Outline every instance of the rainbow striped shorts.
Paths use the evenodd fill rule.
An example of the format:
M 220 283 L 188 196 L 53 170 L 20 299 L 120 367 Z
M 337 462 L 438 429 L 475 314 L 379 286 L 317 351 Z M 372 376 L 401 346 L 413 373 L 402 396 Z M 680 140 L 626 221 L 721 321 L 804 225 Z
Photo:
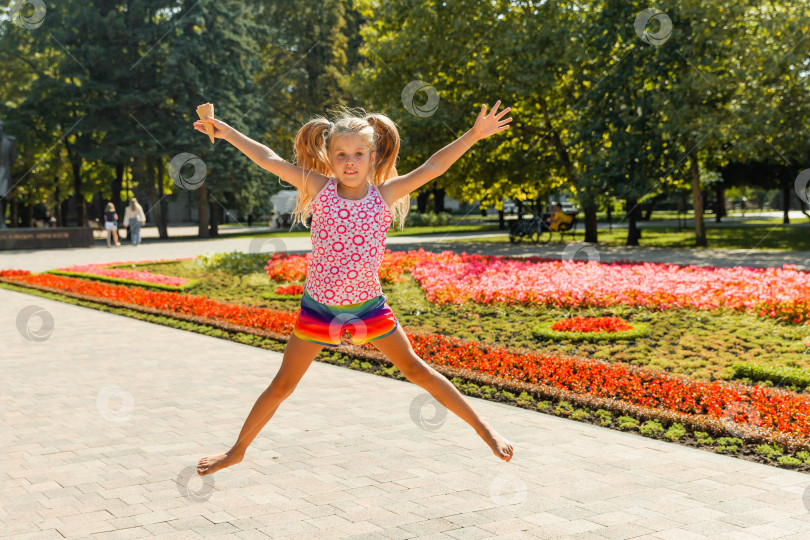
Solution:
M 397 329 L 398 322 L 384 295 L 356 304 L 342 305 L 326 305 L 318 302 L 308 294 L 305 289 L 301 302 L 301 306 L 292 333 L 300 339 L 336 348 L 340 343 L 345 332 L 350 333 L 352 344 L 361 345 L 389 335 Z

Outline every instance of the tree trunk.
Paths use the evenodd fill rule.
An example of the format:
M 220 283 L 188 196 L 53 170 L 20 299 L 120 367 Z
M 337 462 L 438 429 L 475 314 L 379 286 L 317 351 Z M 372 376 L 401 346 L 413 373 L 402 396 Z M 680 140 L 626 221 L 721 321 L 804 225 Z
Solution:
M 597 243 L 598 239 L 597 207 L 593 202 L 588 203 L 583 203 L 583 207 L 585 227 L 585 233 L 584 242 Z
M 82 186 L 81 167 L 81 158 L 74 155 L 74 159 L 70 160 L 74 178 L 74 198 L 76 210 L 76 223 L 78 227 L 86 227 L 87 225 L 86 221 L 85 202 L 84 198 L 81 193 Z
M 204 183 L 200 188 L 197 189 L 198 199 L 198 207 L 199 223 L 198 236 L 201 238 L 209 238 L 210 236 L 209 228 L 207 188 Z
M 120 222 L 123 222 L 124 208 L 122 205 L 121 192 L 123 184 L 124 166 L 124 162 L 118 161 L 115 166 L 115 176 L 112 183 L 112 195 L 111 199 L 119 215 Z
M 505 230 L 506 228 L 505 219 L 503 210 L 498 210 L 499 230 Z
M 19 224 L 18 211 L 18 201 L 16 197 L 9 200 L 9 221 L 10 219 L 9 227 L 14 228 L 18 228 Z
M 151 204 L 152 214 L 157 225 L 160 221 L 160 208 L 158 204 L 159 198 L 156 185 L 156 177 L 154 160 L 154 156 L 150 154 L 145 157 L 145 166 L 146 184 L 150 186 L 149 191 Z
M 168 239 L 167 224 L 167 202 L 164 195 L 165 164 L 162 157 L 158 156 L 157 158 L 156 189 L 159 197 L 156 209 L 156 224 L 158 228 L 160 239 Z
M 218 237 L 218 225 L 220 221 L 220 212 L 221 208 L 216 201 L 209 202 L 210 229 L 210 237 L 214 238 Z
M 432 191 L 434 199 L 434 209 L 437 214 L 445 211 L 444 201 L 445 195 L 445 190 L 442 188 L 434 188 Z
M 700 173 L 695 140 L 692 136 L 689 141 L 689 149 L 692 150 L 689 157 L 690 161 L 691 180 L 692 194 L 695 218 L 696 247 L 707 247 L 706 231 L 703 213 L 703 198 L 702 189 L 700 183 Z
M 791 180 L 786 174 L 782 174 L 782 187 L 783 209 L 783 224 L 790 224 L 789 215 L 791 201 L 791 196 L 792 186 Z
M 34 205 L 29 201 L 25 206 L 24 227 L 29 227 L 29 228 L 34 226 L 33 215 L 34 217 Z
M 722 185 L 717 185 L 715 189 L 715 222 L 720 223 L 723 216 L 725 216 L 725 197 L 724 195 L 725 189 Z
M 639 218 L 640 221 L 651 221 L 651 216 L 657 203 L 666 198 L 666 195 L 662 194 L 658 194 L 648 201 L 648 206 L 645 208 L 643 218 L 641 215 Z
M 422 190 L 417 196 L 417 213 L 422 214 L 427 213 L 427 203 L 431 193 L 427 190 Z
M 610 232 L 611 230 L 612 232 L 612 201 L 608 200 L 606 207 L 607 211 L 607 218 Z
M 641 212 L 641 210 L 638 204 L 637 199 L 631 198 L 626 199 L 628 223 L 628 233 L 625 246 L 638 246 L 639 244 L 638 240 L 641 236 L 641 232 L 637 225 Z
M 68 218 L 70 203 L 70 198 L 66 198 L 60 205 L 61 215 L 61 219 L 60 223 L 62 227 L 68 227 Z
M 54 180 L 55 190 L 54 194 L 55 206 L 53 215 L 56 220 L 57 226 L 63 225 L 63 218 L 61 200 L 61 196 L 59 186 L 59 178 L 55 176 Z

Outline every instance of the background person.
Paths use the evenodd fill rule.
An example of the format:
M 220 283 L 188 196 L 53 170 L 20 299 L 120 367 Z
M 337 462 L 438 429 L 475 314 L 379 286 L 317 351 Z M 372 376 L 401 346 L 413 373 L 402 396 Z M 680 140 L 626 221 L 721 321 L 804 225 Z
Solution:
M 143 209 L 135 197 L 132 197 L 125 211 L 124 222 L 124 227 L 128 229 L 130 240 L 133 245 L 138 246 L 141 242 L 140 231 L 142 226 L 146 220 Z
M 112 202 L 108 202 L 105 209 L 105 229 L 107 232 L 107 243 L 108 247 L 111 247 L 111 237 L 113 238 L 116 246 L 120 246 L 121 245 L 118 239 L 118 235 L 117 231 L 118 227 L 118 215 Z
M 573 222 L 573 217 L 569 215 L 564 213 L 560 204 L 555 203 L 552 208 L 552 215 L 550 219 L 549 226 L 552 231 L 558 231 L 561 225 L 569 225 Z

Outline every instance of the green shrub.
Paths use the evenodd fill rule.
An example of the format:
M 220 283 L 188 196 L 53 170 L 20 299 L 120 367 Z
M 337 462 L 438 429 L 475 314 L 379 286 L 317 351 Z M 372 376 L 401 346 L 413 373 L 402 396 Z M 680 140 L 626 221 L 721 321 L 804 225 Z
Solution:
M 537 403 L 536 408 L 537 410 L 542 411 L 547 411 L 551 406 L 550 402 L 548 401 L 541 401 Z
M 432 211 L 422 214 L 414 212 L 409 212 L 405 220 L 405 226 L 408 227 L 431 226 L 439 226 L 451 224 L 452 216 L 449 212 L 442 212 L 438 214 Z
M 744 443 L 741 439 L 733 437 L 719 437 L 716 442 L 717 445 L 715 449 L 717 453 L 733 453 L 737 452 Z
M 767 444 L 762 444 L 755 447 L 756 452 L 763 455 L 767 457 L 771 457 L 775 454 L 782 454 L 773 447 Z
M 686 429 L 682 424 L 678 423 L 673 423 L 664 435 L 665 438 L 672 441 L 675 441 L 683 437 L 686 433 Z
M 515 399 L 515 395 L 512 393 L 502 389 L 501 394 L 509 400 L 513 400 Z
M 562 416 L 569 416 L 574 410 L 573 406 L 569 402 L 565 401 L 560 401 L 555 408 L 555 413 Z
M 518 398 L 518 399 L 523 401 L 532 402 L 534 401 L 534 397 L 524 391 L 525 392 L 522 392 Z
M 602 426 L 610 426 L 612 422 L 612 414 L 604 409 L 599 409 L 594 413 L 599 419 Z
M 194 262 L 198 265 L 211 270 L 218 270 L 234 274 L 264 273 L 267 262 L 272 256 L 272 253 L 245 253 L 237 251 L 223 253 L 218 253 L 210 255 L 201 255 L 197 256 Z
M 617 419 L 619 426 L 619 428 L 626 431 L 636 429 L 640 423 L 637 419 L 627 416 L 621 416 Z
M 640 431 L 643 435 L 648 436 L 664 432 L 664 429 L 660 423 L 660 420 L 654 419 L 646 422 L 640 427 Z
M 714 440 L 708 433 L 699 431 L 695 431 L 694 434 L 697 440 L 698 444 L 703 445 L 714 445 Z
M 584 409 L 577 409 L 571 414 L 571 418 L 575 420 L 580 420 L 591 417 L 590 413 Z
M 561 340 L 584 341 L 605 341 L 635 339 L 647 336 L 650 332 L 650 326 L 645 323 L 630 320 L 630 324 L 634 327 L 632 330 L 613 332 L 564 332 L 552 330 L 551 327 L 556 321 L 546 321 L 548 322 L 539 323 L 531 328 L 532 334 L 539 339 Z
M 784 456 L 777 459 L 778 463 L 785 466 L 797 466 L 802 464 L 802 461 L 791 456 Z
M 762 382 L 766 386 L 780 385 L 789 386 L 796 388 L 803 388 L 810 385 L 810 371 L 805 369 L 775 366 L 771 366 L 749 363 L 735 363 L 732 367 L 734 371 L 734 378 L 746 378 L 752 381 L 757 381 Z
M 796 453 L 796 457 L 801 460 L 806 464 L 810 464 L 810 452 L 805 451 L 801 451 Z

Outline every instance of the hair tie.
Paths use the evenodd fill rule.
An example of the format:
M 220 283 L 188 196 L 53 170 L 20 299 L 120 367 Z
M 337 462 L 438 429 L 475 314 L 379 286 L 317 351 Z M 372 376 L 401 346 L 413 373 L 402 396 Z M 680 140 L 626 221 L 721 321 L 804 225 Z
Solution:
M 334 122 L 329 121 L 328 124 L 328 130 L 332 131 L 331 130 L 334 124 L 332 123 Z

